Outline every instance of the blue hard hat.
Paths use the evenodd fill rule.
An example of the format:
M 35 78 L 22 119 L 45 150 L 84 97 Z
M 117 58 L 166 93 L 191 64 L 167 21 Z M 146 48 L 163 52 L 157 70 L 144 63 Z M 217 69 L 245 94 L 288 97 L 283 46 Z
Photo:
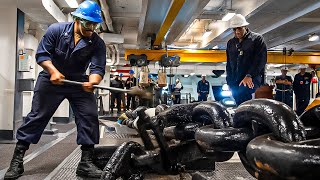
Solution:
M 129 73 L 130 74 L 134 74 L 134 70 L 130 70 Z
M 122 77 L 123 77 L 123 73 L 120 73 L 119 76 Z
M 150 74 L 149 73 L 148 78 L 152 78 L 152 75 Z
M 101 9 L 97 3 L 93 1 L 89 0 L 87 0 L 85 1 L 79 5 L 79 7 L 73 12 L 71 14 L 76 17 L 89 21 L 97 23 L 99 23 L 103 22 L 101 14 Z

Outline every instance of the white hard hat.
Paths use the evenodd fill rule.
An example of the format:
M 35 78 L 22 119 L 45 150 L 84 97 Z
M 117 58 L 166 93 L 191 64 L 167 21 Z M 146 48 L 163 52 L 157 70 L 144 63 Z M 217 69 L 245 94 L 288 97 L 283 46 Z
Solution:
M 202 74 L 201 77 L 206 77 L 206 74 Z
M 308 65 L 304 64 L 303 64 L 299 66 L 299 69 L 307 69 L 308 67 Z
M 289 71 L 287 70 L 289 70 L 288 67 L 282 67 L 281 70 Z
M 119 76 L 119 74 L 120 73 L 116 72 L 112 75 L 117 76 Z
M 237 14 L 232 17 L 234 18 L 231 18 L 229 27 L 232 28 L 242 27 L 245 26 L 249 25 L 249 24 L 246 20 L 244 16 L 240 14 Z
M 176 82 L 180 82 L 180 80 L 178 79 L 176 79 Z

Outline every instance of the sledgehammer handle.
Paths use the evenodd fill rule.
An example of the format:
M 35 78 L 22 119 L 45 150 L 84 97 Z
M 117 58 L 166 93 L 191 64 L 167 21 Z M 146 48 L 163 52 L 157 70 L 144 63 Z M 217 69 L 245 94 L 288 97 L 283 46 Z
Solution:
M 119 92 L 128 93 L 130 92 L 130 90 L 118 88 L 110 87 L 103 86 L 97 85 L 93 85 L 94 88 L 102 89 L 107 90 L 115 91 Z M 64 80 L 61 81 L 64 83 L 76 85 L 83 85 L 83 83 L 81 82 L 73 81 L 64 79 Z

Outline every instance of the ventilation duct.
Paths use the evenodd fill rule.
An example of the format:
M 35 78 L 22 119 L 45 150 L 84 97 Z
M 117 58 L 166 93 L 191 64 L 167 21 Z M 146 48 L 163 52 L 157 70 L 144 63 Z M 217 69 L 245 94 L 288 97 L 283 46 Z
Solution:
M 112 20 L 109 13 L 109 8 L 105 0 L 101 0 L 99 1 L 100 3 L 102 12 L 104 16 L 106 25 L 107 25 L 108 29 L 110 32 L 114 32 L 113 26 L 112 24 Z
M 102 33 L 101 32 L 100 37 L 104 40 L 105 44 L 120 44 L 124 43 L 124 39 L 123 35 L 119 34 L 107 33 Z
M 45 9 L 59 22 L 67 22 L 67 17 L 61 12 L 59 8 L 53 1 L 54 0 L 42 0 L 42 3 Z

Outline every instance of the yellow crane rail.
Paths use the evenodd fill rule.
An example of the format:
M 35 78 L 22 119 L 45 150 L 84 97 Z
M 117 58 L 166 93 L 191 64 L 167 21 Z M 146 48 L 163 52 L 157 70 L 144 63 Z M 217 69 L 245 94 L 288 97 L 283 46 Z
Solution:
M 171 56 L 176 55 L 180 56 L 180 62 L 193 62 L 197 63 L 202 62 L 226 62 L 226 52 L 223 50 L 168 50 L 168 55 Z M 320 53 L 316 52 L 295 52 L 290 56 L 286 55 L 285 58 L 282 52 L 278 52 L 272 51 L 274 52 L 268 52 L 267 59 L 268 63 L 283 64 L 285 63 L 290 64 L 320 64 Z M 167 53 L 165 50 L 146 50 L 130 49 L 126 49 L 125 52 L 125 58 L 127 61 L 127 56 L 131 54 L 139 55 L 143 54 L 147 55 L 148 60 L 152 61 L 156 61 L 160 60 L 162 55 Z

